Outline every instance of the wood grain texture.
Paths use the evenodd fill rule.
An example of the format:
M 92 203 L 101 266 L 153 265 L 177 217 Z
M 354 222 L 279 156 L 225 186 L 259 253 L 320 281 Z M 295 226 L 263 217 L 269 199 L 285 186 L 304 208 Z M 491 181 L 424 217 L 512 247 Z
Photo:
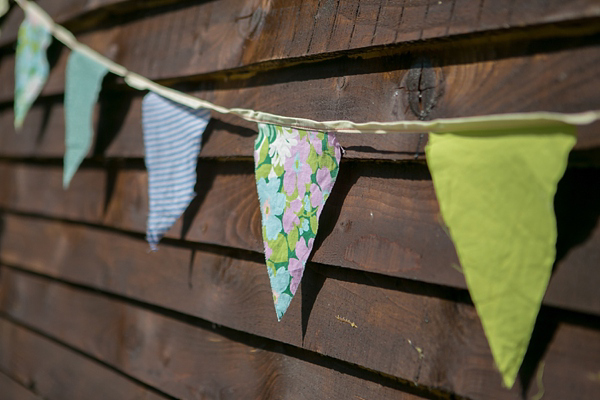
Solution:
M 452 243 L 440 223 L 439 210 L 431 180 L 425 166 L 414 164 L 394 167 L 384 164 L 342 163 L 340 175 L 320 221 L 320 229 L 311 260 L 319 263 L 461 288 L 466 288 L 464 278 L 454 266 L 459 264 Z M 77 173 L 69 190 L 62 190 L 62 169 L 58 167 L 0 163 L 0 178 L 5 188 L 0 193 L 0 207 L 8 210 L 103 225 L 140 234 L 144 232 L 148 205 L 146 172 L 141 170 L 117 169 L 111 172 L 90 168 Z M 595 267 L 600 260 L 600 192 L 588 188 L 600 186 L 600 173 L 594 169 L 570 169 L 559 185 L 556 203 L 559 233 L 557 263 L 544 303 L 550 305 L 600 315 L 600 299 L 597 295 L 593 277 L 599 273 Z M 203 161 L 199 164 L 200 178 L 196 187 L 197 197 L 184 215 L 167 234 L 167 238 L 182 238 L 189 241 L 263 252 L 260 224 L 260 216 L 252 165 L 244 162 L 213 162 Z M 17 229 L 16 221 L 11 227 Z
M 287 30 L 288 22 L 279 20 L 282 15 L 295 20 L 306 6 L 301 6 L 299 1 L 261 2 L 257 0 L 222 0 L 217 3 L 209 2 L 189 6 L 175 5 L 172 11 L 157 12 L 152 10 L 138 12 L 135 19 L 82 34 L 79 39 L 99 52 L 132 70 L 154 80 L 160 80 L 214 74 L 224 70 L 250 70 L 254 73 L 266 69 L 280 68 L 293 62 L 318 60 L 324 58 L 345 56 L 352 40 L 347 31 L 356 32 L 356 19 L 360 13 L 357 2 L 343 2 L 339 13 L 334 1 L 321 1 L 315 15 L 311 17 L 312 10 L 297 23 L 289 22 L 289 26 L 310 30 L 305 33 L 279 34 L 279 30 Z M 404 60 L 408 54 L 427 52 L 434 65 L 444 65 L 437 54 L 444 49 L 440 54 L 448 58 L 448 54 L 470 56 L 468 49 L 476 42 L 485 49 L 484 53 L 498 57 L 504 52 L 555 50 L 560 41 L 554 40 L 554 47 L 519 43 L 535 39 L 539 34 L 517 36 L 494 36 L 490 38 L 465 38 L 443 46 L 438 42 L 415 45 L 410 48 L 395 46 L 379 49 L 377 54 L 402 53 Z M 410 10 L 424 15 L 427 9 L 447 8 L 447 3 L 427 5 L 423 2 L 413 2 L 405 11 L 397 10 L 405 21 L 398 28 L 398 42 L 419 39 L 424 22 Z M 64 69 L 68 55 L 66 49 L 57 54 L 58 45 L 50 58 L 57 59 L 44 92 L 45 95 L 61 93 L 64 87 Z M 538 39 L 552 39 L 598 33 L 597 23 L 589 23 L 587 30 L 580 32 L 581 26 L 574 24 L 565 28 L 552 30 Z M 0 77 L 11 76 L 14 69 L 14 56 L 6 52 L 0 64 Z M 278 54 L 278 48 L 292 48 L 296 50 L 302 46 L 302 37 L 310 37 L 304 54 Z M 0 87 L 0 101 L 7 101 L 12 98 L 13 84 Z M 600 9 L 591 2 L 588 8 L 582 5 L 580 9 L 600 15 Z M 463 7 L 462 13 L 472 19 L 475 14 L 469 4 Z M 372 58 L 373 54 L 355 50 L 358 54 Z M 388 46 L 396 43 L 395 39 L 382 44 Z M 479 0 L 467 0 L 463 3 L 479 3 Z M 497 49 L 498 43 L 503 43 L 504 49 Z M 456 4 L 453 15 L 458 15 Z M 430 17 L 436 21 L 444 18 Z M 426 15 L 437 15 L 432 11 Z M 377 35 L 377 25 L 373 28 Z M 462 46 L 461 50 L 452 47 Z M 465 25 L 461 20 L 459 26 Z
M 98 398 L 128 398 L 120 393 L 147 393 L 147 385 L 176 398 L 439 398 L 508 399 L 531 398 L 539 389 L 535 380 L 540 360 L 544 362 L 544 399 L 591 398 L 598 392 L 600 341 L 600 298 L 597 294 L 600 228 L 600 170 L 582 167 L 600 167 L 600 123 L 583 128 L 555 202 L 559 231 L 556 266 L 516 388 L 503 390 L 475 310 L 470 302 L 451 241 L 441 227 L 438 206 L 423 155 L 426 135 L 339 135 L 346 152 L 340 175 L 322 218 L 319 236 L 300 290 L 283 321 L 277 324 L 262 254 L 259 213 L 251 159 L 256 124 L 215 115 L 206 132 L 198 170 L 197 198 L 155 254 L 150 254 L 143 238 L 147 209 L 147 177 L 142 165 L 141 94 L 126 89 L 118 78 L 107 77 L 96 113 L 97 143 L 67 192 L 61 189 L 64 128 L 62 96 L 67 52 L 54 45 L 49 54 L 53 67 L 49 82 L 18 136 L 12 129 L 13 57 L 12 43 L 21 17 L 15 9 L 5 20 L 0 46 L 0 125 L 0 264 L 0 303 L 0 370 L 44 398 L 86 398 L 87 380 Z M 395 121 L 543 110 L 569 112 L 599 109 L 600 11 L 597 1 L 381 0 L 220 0 L 216 1 L 40 0 L 40 4 L 93 48 L 133 70 L 181 90 L 229 107 L 248 107 L 279 114 L 325 120 L 338 119 Z M 67 378 L 77 381 L 65 390 Z
M 4 399 L 39 399 L 56 400 L 103 399 L 157 400 L 169 398 L 156 393 L 112 370 L 46 338 L 25 329 L 0 317 L 0 368 L 23 386 L 29 387 L 40 396 L 11 396 L 10 386 L 6 391 L 4 384 L 0 385 L 0 396 Z
M 152 8 L 171 3 L 181 2 L 183 0 L 146 0 L 142 1 L 132 0 L 63 0 L 59 1 L 53 0 L 39 0 L 35 2 L 43 9 L 58 23 L 64 25 L 69 29 L 75 32 L 82 31 L 98 25 L 115 18 L 125 13 L 133 13 L 143 9 Z M 0 38 L 0 47 L 10 45 L 16 41 L 19 27 L 24 17 L 24 14 L 19 6 L 13 5 L 13 8 L 3 22 L 2 36 Z
M 237 330 L 276 340 L 424 385 L 475 398 L 513 398 L 501 388 L 499 375 L 495 370 L 489 349 L 474 308 L 465 301 L 465 293 L 450 291 L 442 288 L 368 274 L 309 265 L 300 290 L 280 324 L 275 317 L 267 274 L 260 257 L 235 258 L 231 251 L 195 250 L 193 260 L 189 249 L 162 244 L 159 253 L 149 254 L 144 240 L 56 223 L 29 223 L 21 218 L 5 218 L 1 258 L 2 262 L 75 283 L 110 292 L 194 316 Z M 574 378 L 564 372 L 571 363 L 593 368 L 597 361 L 592 354 L 581 362 L 581 353 L 568 350 L 571 337 L 554 351 L 548 342 L 558 330 L 553 310 L 542 311 L 539 322 L 541 333 L 534 335 L 531 359 L 525 360 L 526 370 L 534 370 L 538 361 L 537 352 L 550 346 L 549 354 L 557 350 L 561 362 L 553 366 L 546 365 L 546 375 L 554 368 L 567 381 Z M 17 311 L 5 311 L 15 318 L 37 293 L 51 303 L 46 289 L 26 289 L 9 279 L 0 293 L 6 293 L 4 306 Z M 66 301 L 53 306 L 60 314 L 68 318 L 78 313 Z M 596 331 L 589 331 L 587 343 L 591 345 L 599 340 Z M 99 306 L 97 312 L 109 317 L 116 311 Z M 45 317 L 31 317 L 31 324 L 43 323 Z M 75 337 L 80 329 L 74 326 L 68 329 Z M 579 370 L 569 370 L 581 378 L 585 375 Z M 57 327 L 72 323 L 61 319 Z M 336 317 L 353 322 L 356 328 Z M 8 295 L 22 289 L 22 295 Z M 594 318 L 587 317 L 582 320 L 593 322 Z M 44 331 L 50 327 L 35 325 Z M 416 347 L 425 353 L 421 358 Z M 107 338 L 106 344 L 115 340 Z
M 519 3 L 505 2 L 495 5 L 483 0 L 449 0 L 439 1 L 417 0 L 399 2 L 387 0 L 350 1 L 322 0 L 278 0 L 270 1 L 248 0 L 243 1 L 221 0 L 219 4 L 161 0 L 140 2 L 123 0 L 88 1 L 84 0 L 48 1 L 38 2 L 55 20 L 77 31 L 110 19 L 111 14 L 131 13 L 132 18 L 147 20 L 143 22 L 120 21 L 122 26 L 136 24 L 140 29 L 157 24 L 154 20 L 161 18 L 179 21 L 194 40 L 193 54 L 206 49 L 211 41 L 217 41 L 222 45 L 218 59 L 239 65 L 255 63 L 273 59 L 305 56 L 430 38 L 447 38 L 453 35 L 552 23 L 600 16 L 600 9 L 593 0 L 583 0 L 564 2 L 550 0 L 530 2 L 524 6 Z M 6 23 L 5 33 L 0 44 L 4 45 L 15 40 L 18 26 L 22 18 L 21 10 L 13 10 Z M 178 43 L 181 37 L 165 28 L 161 34 L 173 43 Z M 108 45 L 126 43 L 126 34 Z M 180 3 L 173 6 L 162 7 L 169 3 Z
M 29 390 L 6 375 L 0 371 L 0 388 L 1 396 L 6 399 L 19 400 L 41 400 L 42 398 L 38 396 Z
M 97 294 L 71 288 L 4 269 L 2 273 L 2 308 L 13 318 L 112 366 L 177 398 L 186 399 L 211 398 L 238 399 L 307 399 L 326 398 L 331 399 L 370 398 L 415 400 L 419 397 L 373 381 L 360 379 L 360 370 L 343 366 L 330 368 L 286 354 L 287 350 L 279 344 L 256 340 L 252 346 L 238 341 L 236 335 L 232 338 L 208 329 L 206 324 L 189 321 L 181 321 L 120 301 Z M 10 333 L 0 321 L 4 338 L 11 338 Z M 26 343 L 16 343 L 16 348 L 25 348 Z M 46 304 L 46 311 L 42 310 L 40 301 Z M 32 348 L 30 354 L 43 353 Z M 122 396 L 104 398 L 127 398 Z
M 600 61 L 600 51 L 594 46 L 563 50 L 545 54 L 517 56 L 497 59 L 480 47 L 472 49 L 457 48 L 458 56 L 450 52 L 436 54 L 440 61 L 447 57 L 448 65 L 430 66 L 420 56 L 353 59 L 344 63 L 330 61 L 288 68 L 276 72 L 262 73 L 243 81 L 217 82 L 186 86 L 190 92 L 224 106 L 242 106 L 280 114 L 324 120 L 349 119 L 359 122 L 372 120 L 387 121 L 407 119 L 469 116 L 513 112 L 541 111 L 574 112 L 600 108 L 600 100 L 595 89 L 600 83 L 595 67 Z M 20 134 L 16 134 L 12 127 L 12 105 L 7 103 L 0 109 L 0 124 L 5 130 L 0 140 L 0 154 L 4 157 L 62 157 L 64 150 L 64 111 L 60 95 L 40 100 L 32 109 Z M 107 89 L 100 98 L 95 125 L 98 139 L 94 154 L 111 158 L 144 157 L 141 127 L 141 95 Z M 338 137 L 347 151 L 345 159 L 423 160 L 426 138 L 415 134 L 369 135 L 345 134 Z M 216 115 L 206 132 L 201 157 L 251 157 L 256 124 Z M 599 124 L 581 128 L 575 156 L 592 166 L 597 164 L 594 157 L 580 157 L 586 152 L 600 149 Z M 511 52 L 526 53 L 527 44 L 522 49 L 513 44 Z M 6 68 L 0 76 L 12 76 L 12 69 Z M 432 81 L 427 88 L 419 87 L 418 82 Z M 419 109 L 418 98 L 426 99 Z M 10 89 L 5 96 L 13 96 Z M 298 81 L 299 74 L 306 77 Z

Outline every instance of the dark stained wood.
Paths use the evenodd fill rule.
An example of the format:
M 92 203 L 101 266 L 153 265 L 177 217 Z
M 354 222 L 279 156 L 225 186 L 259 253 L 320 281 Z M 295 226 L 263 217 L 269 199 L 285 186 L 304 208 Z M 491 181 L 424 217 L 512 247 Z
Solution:
M 41 397 L 38 396 L 6 375 L 0 372 L 0 388 L 1 394 L 3 398 L 15 400 L 41 400 Z
M 281 35 L 277 33 L 280 26 L 287 27 L 286 21 L 280 21 L 280 16 L 295 20 L 308 6 L 300 6 L 300 0 L 267 2 L 263 6 L 259 0 L 222 0 L 217 7 L 212 1 L 186 7 L 174 6 L 172 11 L 159 13 L 150 10 L 136 13 L 136 19 L 111 27 L 82 34 L 80 40 L 126 67 L 152 79 L 168 79 L 214 73 L 224 70 L 246 68 L 256 71 L 287 65 L 290 57 L 323 58 L 323 51 L 334 56 L 340 51 L 349 49 L 352 42 L 354 22 L 360 13 L 356 2 L 342 2 L 340 10 L 336 1 L 321 1 L 312 23 L 289 24 L 295 28 L 310 32 Z M 425 32 L 441 32 L 452 28 L 434 10 L 447 10 L 448 2 L 428 5 L 423 1 L 409 3 L 401 13 L 402 21 L 395 29 L 398 33 L 395 40 L 385 45 L 419 39 L 423 27 Z M 64 70 L 69 51 L 62 51 L 43 94 L 61 93 L 64 86 Z M 480 1 L 464 0 L 462 6 L 455 4 L 450 22 L 455 21 L 459 28 L 472 23 L 477 14 L 473 12 L 472 6 Z M 515 52 L 519 47 L 531 51 L 539 46 L 525 46 L 515 43 L 529 36 L 522 35 L 520 39 L 509 37 L 484 40 L 484 46 L 497 57 L 502 53 L 489 44 L 499 40 Z M 290 40 L 296 41 L 296 35 L 302 44 L 301 38 L 310 37 L 305 54 L 287 55 L 279 51 L 290 47 Z M 13 76 L 14 62 L 12 55 L 5 55 L 0 66 L 0 77 Z M 551 30 L 545 37 L 570 36 L 580 28 L 572 26 L 561 30 Z M 434 45 L 434 47 L 415 47 L 411 52 L 424 48 L 434 54 L 447 47 L 452 55 L 459 52 L 451 46 Z M 590 0 L 588 5 L 577 9 L 580 16 L 600 14 Z M 0 88 L 0 101 L 6 101 L 12 97 L 13 85 L 9 84 Z M 472 43 L 466 41 L 460 53 L 467 55 Z M 424 26 L 425 13 L 435 24 L 430 28 Z M 597 24 L 589 23 L 588 33 L 598 31 Z M 403 47 L 396 47 L 396 52 L 407 52 Z M 559 75 L 569 71 L 554 70 Z M 544 74 L 544 81 L 553 78 Z M 384 53 L 395 51 L 385 48 Z M 513 94 L 512 98 L 525 99 Z M 574 13 L 564 13 L 572 18 Z M 437 24 L 443 22 L 441 30 Z
M 417 383 L 474 398 L 512 398 L 519 388 L 510 393 L 502 389 L 480 323 L 472 306 L 462 302 L 463 294 L 431 286 L 313 265 L 308 267 L 300 290 L 282 321 L 277 322 L 271 300 L 271 293 L 264 264 L 255 258 L 233 258 L 230 251 L 196 250 L 191 267 L 189 250 L 163 244 L 159 253 L 147 254 L 147 245 L 140 239 L 53 223 L 27 223 L 6 217 L 2 246 L 2 261 L 42 274 L 122 295 L 194 316 L 241 331 L 287 343 Z M 94 306 L 97 312 L 78 310 L 83 301 L 52 294 L 56 285 L 42 284 L 41 280 L 23 277 L 13 281 L 11 277 L 22 274 L 3 270 L 3 300 L 0 307 L 11 316 L 54 335 L 69 335 L 70 339 L 61 339 L 73 344 L 81 342 L 78 334 L 89 318 L 111 318 L 119 312 L 106 306 Z M 547 349 L 548 358 L 555 360 L 557 364 L 546 362 L 545 377 L 551 377 L 557 387 L 573 379 L 587 388 L 596 386 L 585 379 L 597 361 L 590 349 L 600 345 L 600 331 L 588 328 L 568 327 L 544 311 L 541 318 L 542 337 L 534 336 L 534 343 Z M 49 303 L 62 312 L 55 315 L 46 311 Z M 562 337 L 558 348 L 547 336 Z M 102 343 L 112 346 L 119 340 L 107 338 Z M 525 363 L 529 369 L 536 367 L 536 359 Z M 340 320 L 338 316 L 354 323 L 356 328 Z M 94 302 L 108 302 L 101 295 Z M 28 240 L 41 244 L 31 247 Z M 10 225 L 21 227 L 21 233 Z M 99 330 L 104 335 L 108 329 Z
M 412 400 L 420 397 L 371 381 L 361 379 L 346 366 L 338 370 L 286 355 L 286 349 L 280 345 L 263 343 L 260 347 L 245 344 L 193 323 L 179 321 L 96 293 L 86 292 L 7 270 L 2 270 L 2 309 L 16 320 L 40 330 L 69 345 L 177 398 L 308 399 L 324 398 L 335 399 L 362 398 L 403 399 Z M 0 322 L 4 339 L 12 336 L 6 322 Z M 42 302 L 55 311 L 42 311 Z M 24 349 L 25 343 L 17 343 L 17 348 Z M 31 354 L 44 354 L 32 348 Z M 118 396 L 102 398 L 125 398 Z
M 315 262 L 461 288 L 466 288 L 463 276 L 455 267 L 458 263 L 453 245 L 440 223 L 439 211 L 432 183 L 424 165 L 407 165 L 393 169 L 392 165 L 376 165 L 344 163 L 336 186 L 322 216 L 318 240 L 311 258 Z M 0 194 L 0 207 L 24 213 L 41 214 L 49 217 L 82 221 L 140 233 L 144 233 L 148 206 L 146 172 L 139 170 L 118 170 L 110 176 L 111 184 L 106 184 L 108 173 L 97 169 L 83 169 L 75 177 L 69 191 L 62 190 L 62 171 L 61 167 L 16 165 L 0 163 L 0 176 L 5 188 Z M 592 277 L 599 273 L 594 266 L 600 261 L 600 231 L 598 203 L 600 199 L 589 192 L 588 187 L 600 184 L 600 174 L 595 170 L 569 170 L 559 187 L 556 206 L 559 226 L 559 260 L 545 300 L 546 304 L 600 315 L 600 302 Z M 260 228 L 260 215 L 251 162 L 203 162 L 199 164 L 200 178 L 196 190 L 198 196 L 184 217 L 168 232 L 167 237 L 263 252 Z
M 235 32 L 224 41 L 230 48 L 236 44 L 242 48 L 246 64 L 273 58 L 283 58 L 363 47 L 430 38 L 445 38 L 452 35 L 518 27 L 595 17 L 600 14 L 593 0 L 564 1 L 536 1 L 524 6 L 519 3 L 504 1 L 495 6 L 491 2 L 480 0 L 409 1 L 371 0 L 338 2 L 334 0 L 310 1 L 291 0 L 260 1 L 256 0 L 232 1 L 218 9 L 211 4 L 188 4 L 180 0 L 156 0 L 143 2 L 128 0 L 103 0 L 91 2 L 83 0 L 55 1 L 47 0 L 38 2 L 56 21 L 78 31 L 110 18 L 114 14 L 130 13 L 137 19 L 141 15 L 156 18 L 171 13 L 179 17 L 193 15 L 211 15 L 210 29 L 224 33 Z M 5 45 L 15 40 L 18 27 L 22 19 L 22 12 L 15 8 L 7 20 L 0 46 Z M 202 36 L 205 42 L 219 37 L 200 25 L 187 27 L 192 36 Z M 142 9 L 157 7 L 176 2 L 183 3 L 183 7 L 162 8 L 159 14 L 152 10 L 143 13 Z M 298 39 L 299 46 L 290 46 L 293 39 Z M 240 43 L 236 36 L 245 40 Z
M 84 30 L 92 27 L 123 13 L 133 13 L 143 9 L 160 6 L 166 4 L 180 2 L 183 0 L 147 0 L 143 1 L 129 0 L 70 0 L 66 1 L 46 0 L 39 0 L 35 2 L 50 15 L 57 23 L 65 25 L 69 29 L 75 32 Z M 12 44 L 17 38 L 18 29 L 25 15 L 18 6 L 14 5 L 10 13 L 6 18 L 3 24 L 2 35 L 0 38 L 0 47 Z
M 4 319 L 0 317 L 0 368 L 21 384 L 32 389 L 40 396 L 11 396 L 11 387 L 5 387 L 0 373 L 0 396 L 4 399 L 37 399 L 41 398 L 50 400 L 109 399 L 123 399 L 156 400 L 169 398 L 160 395 L 109 369 L 67 348 Z
M 350 119 L 361 122 L 371 120 L 388 121 L 417 118 L 411 107 L 412 90 L 411 80 L 418 80 L 422 73 L 431 76 L 436 84 L 426 118 L 450 117 L 539 110 L 574 112 L 600 108 L 600 101 L 594 89 L 599 78 L 594 68 L 600 61 L 600 53 L 594 46 L 572 50 L 564 50 L 540 56 L 526 56 L 493 61 L 485 60 L 422 69 L 422 63 L 412 65 L 409 60 L 384 58 L 365 61 L 356 60 L 345 64 L 327 62 L 298 67 L 291 67 L 283 71 L 261 74 L 242 82 L 206 84 L 208 90 L 191 92 L 225 106 L 243 106 L 281 114 L 325 120 Z M 13 113 L 9 103 L 0 108 L 0 124 L 6 129 L 0 139 L 0 154 L 5 157 L 62 157 L 64 150 L 64 111 L 59 97 L 45 98 L 33 107 L 20 134 L 15 134 L 12 125 Z M 101 98 L 98 112 L 97 135 L 102 144 L 97 152 L 108 157 L 143 157 L 141 125 L 141 96 L 108 91 Z M 427 139 L 414 134 L 374 135 L 347 134 L 338 136 L 347 151 L 345 158 L 403 160 L 423 159 L 423 148 Z M 201 157 L 251 157 L 256 125 L 236 118 L 216 115 L 206 133 Z M 590 127 L 582 127 L 576 150 L 586 152 L 600 147 L 599 123 Z M 482 54 L 475 50 L 469 57 L 464 49 L 465 59 L 476 60 Z M 594 158 L 582 158 L 583 163 L 598 165 Z M 308 81 L 294 79 L 299 73 L 305 73 Z M 12 76 L 12 70 L 6 69 L 0 76 Z M 372 72 L 383 68 L 387 72 Z M 548 78 L 555 83 L 549 86 Z
M 20 210 L 33 212 L 53 209 L 61 218 L 94 222 L 101 220 L 104 212 L 104 200 L 107 189 L 107 175 L 104 170 L 83 168 L 78 171 L 78 178 L 73 180 L 69 190 L 62 190 L 62 168 L 39 165 L 31 165 L 23 164 L 13 170 L 6 164 L 0 164 L 0 180 L 2 186 L 0 204 L 20 204 L 24 207 Z M 87 193 L 86 199 L 81 197 L 82 193 Z M 27 197 L 28 201 L 22 201 L 22 197 Z M 59 190 L 45 190 L 48 188 L 54 188 Z
M 478 318 L 468 296 L 451 241 L 440 224 L 439 210 L 423 154 L 428 135 L 338 135 L 346 150 L 340 176 L 322 218 L 319 236 L 298 295 L 281 323 L 276 320 L 263 255 L 258 206 L 251 157 L 257 125 L 215 114 L 206 132 L 199 163 L 198 197 L 155 252 L 150 254 L 144 236 L 148 200 L 141 127 L 141 93 L 127 89 L 119 78 L 107 77 L 96 113 L 97 142 L 67 191 L 61 189 L 64 128 L 62 98 L 67 52 L 54 45 L 49 55 L 54 65 L 42 98 L 34 105 L 19 136 L 12 129 L 14 40 L 22 15 L 15 9 L 4 21 L 0 47 L 0 208 L 0 265 L 0 308 L 0 398 L 7 378 L 14 390 L 47 398 L 175 398 L 428 398 L 531 399 L 539 390 L 536 376 L 543 365 L 544 399 L 593 398 L 598 391 L 600 340 L 600 298 L 597 294 L 600 254 L 600 190 L 600 123 L 582 128 L 555 201 L 558 224 L 557 262 L 519 379 L 513 391 L 503 389 Z M 137 72 L 216 103 L 320 120 L 338 119 L 395 121 L 543 110 L 565 112 L 599 109 L 600 9 L 596 1 L 428 0 L 244 0 L 194 1 L 172 0 L 39 0 L 40 4 L 90 46 Z

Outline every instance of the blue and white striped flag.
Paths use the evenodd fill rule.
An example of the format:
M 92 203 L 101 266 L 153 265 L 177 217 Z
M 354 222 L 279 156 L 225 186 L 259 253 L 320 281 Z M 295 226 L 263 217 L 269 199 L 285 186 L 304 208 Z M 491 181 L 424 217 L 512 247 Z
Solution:
M 201 145 L 201 138 L 210 118 L 210 110 L 202 109 L 193 109 L 171 101 L 150 91 L 143 99 L 142 108 L 142 120 L 144 133 L 145 155 L 145 162 L 148 173 L 149 201 L 149 213 L 147 223 L 147 238 L 152 250 L 156 250 L 159 241 L 185 210 L 195 196 L 194 188 L 196 181 L 197 160 Z

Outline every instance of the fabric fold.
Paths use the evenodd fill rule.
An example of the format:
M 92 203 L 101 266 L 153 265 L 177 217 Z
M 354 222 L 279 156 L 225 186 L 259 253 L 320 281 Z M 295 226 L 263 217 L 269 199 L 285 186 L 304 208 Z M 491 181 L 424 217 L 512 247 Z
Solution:
M 282 318 L 298 288 L 318 230 L 318 222 L 325 203 L 331 192 L 338 174 L 341 155 L 341 148 L 334 134 L 325 132 L 303 130 L 267 124 L 259 124 L 259 133 L 255 143 L 255 175 L 262 217 L 262 231 L 267 269 L 269 275 L 278 321 Z
M 563 125 L 558 127 L 460 133 L 430 134 L 426 155 L 443 219 L 454 242 L 470 294 L 480 318 L 496 364 L 502 375 L 505 386 L 512 387 L 526 352 L 540 307 L 554 265 L 557 230 L 553 202 L 558 182 L 565 172 L 569 152 L 576 142 L 574 126 Z
M 210 111 L 205 109 L 192 109 L 169 100 L 153 92 L 149 92 L 144 98 L 142 104 L 142 117 L 145 151 L 145 162 L 148 174 L 149 212 L 147 222 L 147 240 L 152 250 L 157 250 L 157 245 L 160 240 L 182 214 L 195 196 L 194 187 L 197 179 L 196 171 L 202 136 L 210 119 Z
M 39 95 L 46 83 L 49 72 L 49 65 L 46 52 L 52 41 L 51 33 L 41 23 L 31 16 L 27 15 L 20 27 L 18 33 L 15 66 L 14 128 L 19 131 L 30 108 Z
M 65 125 L 66 123 L 64 164 L 63 177 L 63 187 L 67 189 L 79 166 L 91 149 L 93 138 L 93 113 L 103 79 L 108 71 L 105 67 L 76 51 L 72 51 L 68 60 L 66 70 L 65 101 Z

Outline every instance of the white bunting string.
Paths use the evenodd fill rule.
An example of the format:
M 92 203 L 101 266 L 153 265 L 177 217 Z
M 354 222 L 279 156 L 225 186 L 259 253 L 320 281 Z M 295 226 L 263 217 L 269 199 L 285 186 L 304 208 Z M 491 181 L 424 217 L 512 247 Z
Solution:
M 294 127 L 303 129 L 336 132 L 384 134 L 395 133 L 431 133 L 508 130 L 518 128 L 536 128 L 560 125 L 587 125 L 600 119 L 600 110 L 568 114 L 564 113 L 546 112 L 515 113 L 457 118 L 442 118 L 429 121 L 406 121 L 357 123 L 347 120 L 321 121 L 283 116 L 242 108 L 226 108 L 159 84 L 131 71 L 79 42 L 72 33 L 60 25 L 56 24 L 48 14 L 34 2 L 23 0 L 14 0 L 25 12 L 43 23 L 55 38 L 71 49 L 82 53 L 105 67 L 114 74 L 122 77 L 130 87 L 140 90 L 149 90 L 175 102 L 194 109 L 203 108 L 209 109 L 218 113 L 235 115 L 245 120 Z

